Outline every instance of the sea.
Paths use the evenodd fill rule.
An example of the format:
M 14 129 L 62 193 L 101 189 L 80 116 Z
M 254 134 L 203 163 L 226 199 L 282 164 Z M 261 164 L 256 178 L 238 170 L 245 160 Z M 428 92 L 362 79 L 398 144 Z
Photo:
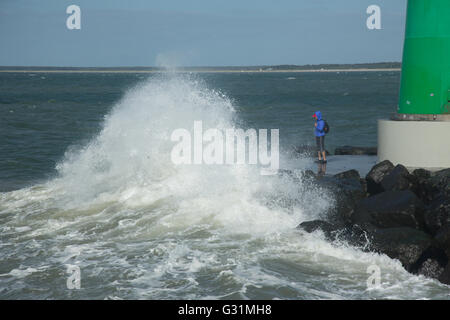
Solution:
M 301 222 L 318 219 L 326 220 L 328 211 L 336 205 L 333 195 L 304 179 L 303 157 L 294 151 L 296 146 L 315 145 L 313 112 L 320 110 L 331 127 L 324 142 L 331 155 L 337 146 L 377 146 L 377 119 L 389 118 L 396 110 L 401 72 L 393 71 L 350 72 L 220 72 L 203 73 L 170 71 L 161 73 L 45 73 L 31 72 L 0 73 L 0 299 L 288 299 L 450 299 L 450 288 L 435 280 L 408 273 L 399 262 L 381 254 L 370 253 L 341 241 L 328 242 L 320 231 L 309 234 L 296 228 Z M 280 169 L 289 169 L 292 174 L 261 175 L 258 164 L 221 165 L 193 164 L 177 165 L 171 156 L 175 142 L 171 138 L 175 129 L 192 130 L 195 121 L 201 121 L 204 128 L 226 129 L 230 128 L 279 130 Z

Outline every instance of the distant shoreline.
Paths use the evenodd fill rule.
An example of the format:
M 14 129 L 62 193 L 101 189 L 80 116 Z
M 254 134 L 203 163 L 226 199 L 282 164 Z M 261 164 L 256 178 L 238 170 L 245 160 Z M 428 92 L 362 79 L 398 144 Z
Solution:
M 176 70 L 172 71 L 168 70 L 139 70 L 127 69 L 123 70 L 111 69 L 107 69 L 103 70 L 99 69 L 94 70 L 84 69 L 75 70 L 67 69 L 69 70 L 63 69 L 0 69 L 0 73 L 173 73 L 246 73 L 316 73 L 351 72 L 397 72 L 401 71 L 401 68 L 370 68 L 336 69 L 326 69 L 322 68 L 320 69 L 302 69 L 258 70 L 218 69 L 198 70 L 194 69 L 190 70 Z

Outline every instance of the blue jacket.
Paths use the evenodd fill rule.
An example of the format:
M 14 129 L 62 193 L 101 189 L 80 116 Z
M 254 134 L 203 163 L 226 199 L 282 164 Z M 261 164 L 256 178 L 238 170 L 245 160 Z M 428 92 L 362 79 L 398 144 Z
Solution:
M 320 111 L 316 111 L 315 114 L 317 118 L 317 125 L 315 128 L 315 136 L 317 137 L 324 136 L 325 134 L 324 129 L 325 125 L 325 121 L 322 119 L 322 115 Z

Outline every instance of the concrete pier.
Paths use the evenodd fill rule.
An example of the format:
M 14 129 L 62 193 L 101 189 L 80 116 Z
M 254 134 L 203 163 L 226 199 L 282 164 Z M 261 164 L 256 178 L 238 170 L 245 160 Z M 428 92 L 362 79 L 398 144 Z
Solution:
M 309 169 L 316 173 L 321 169 L 325 169 L 325 174 L 332 175 L 349 170 L 355 169 L 360 173 L 361 177 L 365 176 L 377 162 L 377 156 L 359 155 L 331 155 L 326 157 L 328 161 L 325 167 L 322 164 L 322 168 L 318 163 L 315 162 L 316 158 L 303 158 L 297 159 L 283 169 L 300 170 L 305 170 Z

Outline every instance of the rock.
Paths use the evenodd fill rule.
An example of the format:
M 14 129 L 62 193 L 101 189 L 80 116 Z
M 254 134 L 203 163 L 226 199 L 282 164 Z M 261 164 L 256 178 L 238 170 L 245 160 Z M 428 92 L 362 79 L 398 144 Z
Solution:
M 412 174 L 415 176 L 420 180 L 426 180 L 430 178 L 431 176 L 431 172 L 427 170 L 421 168 L 419 169 L 415 169 Z
M 423 201 L 427 204 L 433 200 L 434 194 L 438 191 L 432 188 L 429 180 L 431 176 L 431 172 L 427 170 L 423 169 L 417 169 L 412 172 L 412 176 L 413 176 L 415 180 L 415 184 L 411 190 Z
M 424 202 L 428 204 L 439 198 L 450 198 L 450 169 L 446 169 L 435 172 L 432 173 L 423 169 L 414 170 L 412 176 L 416 179 L 415 186 L 411 188 Z
M 368 238 L 364 231 L 357 227 L 345 227 L 341 228 L 325 221 L 318 220 L 314 220 L 301 223 L 296 229 L 301 229 L 309 233 L 319 230 L 323 232 L 326 238 L 331 241 L 339 240 L 347 242 L 354 246 L 362 247 L 360 248 L 364 249 L 367 244 Z
M 325 235 L 328 239 L 332 239 L 332 233 L 337 231 L 340 229 L 335 226 L 325 221 L 319 220 L 312 220 L 314 221 L 310 221 L 302 222 L 299 226 L 298 224 L 297 229 L 301 229 L 309 233 L 319 230 L 323 231 Z
M 347 225 L 351 222 L 350 218 L 358 201 L 364 198 L 366 193 L 358 179 L 353 179 L 330 177 L 325 176 L 316 183 L 330 192 L 334 197 L 336 201 L 336 204 L 330 212 L 328 212 L 328 218 L 330 222 L 340 227 L 343 227 Z
M 434 173 L 433 172 L 430 179 L 431 187 L 436 190 L 436 189 L 439 190 L 439 194 L 436 195 L 439 196 L 443 196 L 449 199 L 450 195 L 450 167 L 449 169 L 445 169 Z
M 413 180 L 413 176 L 409 172 L 404 166 L 399 164 L 388 174 L 384 176 L 380 183 L 381 187 L 386 191 L 405 190 L 410 189 L 414 185 Z
M 415 229 L 405 227 L 398 228 L 376 229 L 371 234 L 371 248 L 376 251 L 387 255 L 391 258 L 399 260 L 405 268 L 406 270 L 411 271 L 415 268 L 416 263 L 425 251 L 429 248 L 432 243 L 432 237 L 423 232 Z
M 381 162 L 374 166 L 366 176 L 367 186 L 367 192 L 372 195 L 380 193 L 384 191 L 383 187 L 381 186 L 381 182 L 385 176 L 386 176 L 394 169 L 394 165 L 388 160 L 386 160 Z
M 445 169 L 437 172 L 431 173 L 423 169 L 418 169 L 413 171 L 413 176 L 416 180 L 415 186 L 411 189 L 427 204 L 428 204 L 439 198 L 450 198 L 450 169 Z
M 438 261 L 431 259 L 427 259 L 420 267 L 417 272 L 419 274 L 430 278 L 434 278 L 437 279 L 443 273 L 444 269 L 439 263 Z
M 364 147 L 346 146 L 342 146 L 335 149 L 335 155 L 377 155 L 377 147 Z
M 411 272 L 413 273 L 425 275 L 425 276 L 437 279 L 443 271 L 445 267 L 448 263 L 448 259 L 444 251 L 436 245 L 436 243 L 433 239 L 429 248 L 425 250 L 419 259 L 413 267 L 411 267 Z
M 441 274 L 438 279 L 439 281 L 445 284 L 450 285 L 450 262 L 445 268 L 443 272 Z
M 370 230 L 374 228 L 384 228 L 407 227 L 418 229 L 423 229 L 425 225 L 424 222 L 424 214 L 425 208 L 422 202 L 415 194 L 408 190 L 404 191 L 387 191 L 377 195 L 363 199 L 357 204 L 351 218 L 352 223 L 359 225 L 365 230 Z
M 366 196 L 369 196 L 367 187 L 367 183 L 366 179 L 362 178 L 360 179 L 360 183 Z
M 336 174 L 334 176 L 335 178 L 342 179 L 353 179 L 360 180 L 360 176 L 358 171 L 353 169 L 351 170 L 350 170 Z
M 445 254 L 446 254 L 448 259 L 450 259 L 450 225 L 448 224 L 439 229 L 434 239 L 438 247 L 444 250 Z
M 294 152 L 299 155 L 306 157 L 318 157 L 317 148 L 315 145 L 302 145 L 300 146 L 295 146 L 293 149 Z M 330 155 L 330 154 L 326 149 L 326 155 Z
M 434 236 L 444 225 L 450 225 L 450 199 L 445 199 L 441 197 L 441 198 L 435 200 L 429 205 L 424 217 L 427 231 Z

